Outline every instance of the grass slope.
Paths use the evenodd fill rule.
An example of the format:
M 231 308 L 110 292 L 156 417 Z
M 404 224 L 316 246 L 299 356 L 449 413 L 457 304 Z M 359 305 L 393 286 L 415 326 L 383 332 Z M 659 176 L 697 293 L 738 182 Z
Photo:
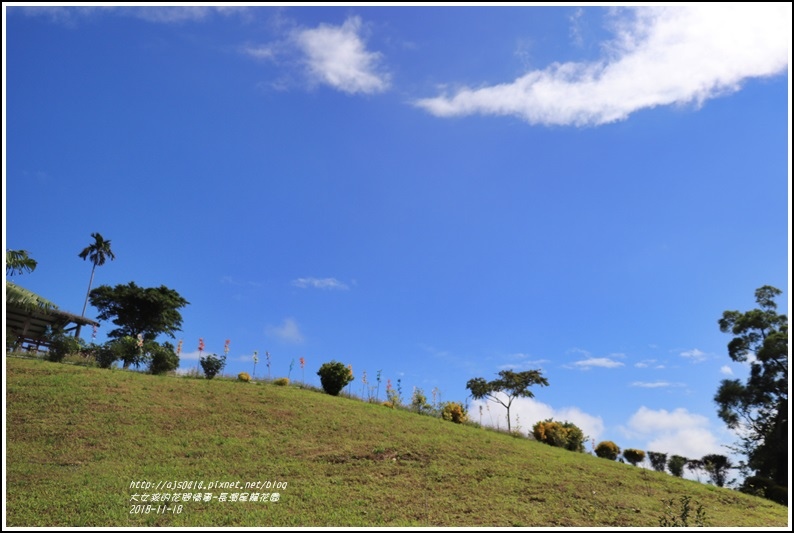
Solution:
M 7 357 L 7 472 L 6 525 L 13 527 L 58 526 L 230 526 L 286 527 L 310 526 L 606 526 L 657 527 L 665 509 L 662 501 L 687 495 L 704 506 L 708 526 L 787 527 L 788 509 L 763 499 L 502 434 L 305 389 L 229 381 L 154 376 Z M 131 488 L 131 482 L 193 481 L 204 481 L 204 490 Z M 191 494 L 189 502 L 132 502 L 133 495 L 167 493 Z M 261 489 L 206 489 L 208 482 L 264 482 Z M 193 501 L 196 493 L 212 493 L 211 501 Z M 149 514 L 135 512 L 135 505 L 152 505 Z M 264 500 L 264 493 L 279 492 L 279 501 Z M 231 501 L 232 494 L 248 493 L 247 501 Z M 267 483 L 286 483 L 286 488 L 266 490 Z M 259 501 L 250 501 L 252 493 L 259 493 Z

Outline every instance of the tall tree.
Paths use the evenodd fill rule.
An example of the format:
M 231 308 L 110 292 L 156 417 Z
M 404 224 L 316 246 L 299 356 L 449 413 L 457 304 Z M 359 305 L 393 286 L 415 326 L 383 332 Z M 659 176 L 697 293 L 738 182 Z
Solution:
M 532 370 L 521 372 L 516 372 L 509 370 L 503 370 L 499 372 L 499 379 L 488 382 L 483 378 L 475 378 L 468 381 L 466 386 L 471 392 L 471 396 L 475 399 L 486 399 L 498 403 L 507 409 L 507 417 L 508 431 L 511 431 L 510 408 L 516 397 L 535 397 L 528 387 L 534 385 L 548 386 L 548 380 L 541 375 L 540 370 Z M 500 394 L 507 396 L 507 401 L 503 400 Z
M 136 338 L 140 333 L 145 341 L 153 341 L 159 334 L 165 334 L 173 338 L 176 331 L 180 331 L 182 319 L 179 309 L 190 303 L 175 291 L 164 286 L 153 288 L 144 288 L 137 286 L 133 281 L 128 284 L 112 287 L 104 285 L 92 290 L 90 294 L 91 304 L 99 310 L 98 320 L 110 320 L 119 327 L 109 332 L 108 337 L 115 339 L 127 336 Z
M 783 292 L 769 285 L 756 289 L 755 296 L 758 308 L 743 313 L 738 311 L 725 311 L 718 323 L 721 331 L 734 336 L 728 345 L 729 356 L 733 361 L 748 363 L 751 371 L 745 383 L 738 380 L 723 380 L 714 399 L 718 407 L 718 414 L 729 428 L 739 430 L 740 438 L 738 451 L 747 456 L 747 462 L 740 465 L 745 474 L 752 472 L 757 476 L 770 479 L 778 485 L 788 486 L 788 336 L 787 315 L 777 313 L 774 299 Z
M 81 316 L 85 317 L 85 312 L 87 305 L 96 267 L 104 265 L 108 258 L 114 260 L 115 256 L 110 247 L 111 240 L 106 240 L 98 233 L 92 233 L 91 236 L 95 239 L 93 243 L 85 248 L 77 255 L 84 260 L 89 259 L 93 265 L 85 302 Z

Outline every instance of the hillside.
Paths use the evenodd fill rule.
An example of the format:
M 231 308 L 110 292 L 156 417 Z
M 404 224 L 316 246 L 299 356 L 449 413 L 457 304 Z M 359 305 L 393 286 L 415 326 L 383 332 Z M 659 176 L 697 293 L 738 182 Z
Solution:
M 58 526 L 252 526 L 264 527 L 371 526 L 577 526 L 658 527 L 667 500 L 674 499 L 673 514 L 680 514 L 680 496 L 703 505 L 708 527 L 788 527 L 788 508 L 756 497 L 541 444 L 530 440 L 305 389 L 265 384 L 155 376 L 6 357 L 7 444 L 6 525 L 13 527 Z M 204 488 L 164 488 L 166 482 L 204 482 Z M 207 488 L 210 482 L 239 483 L 241 488 Z M 169 502 L 151 501 L 151 495 L 169 493 Z

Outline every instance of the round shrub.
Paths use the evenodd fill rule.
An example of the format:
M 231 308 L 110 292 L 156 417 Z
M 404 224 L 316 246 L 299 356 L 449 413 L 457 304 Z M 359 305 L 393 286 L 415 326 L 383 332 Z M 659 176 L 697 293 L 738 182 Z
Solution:
M 274 379 L 272 383 L 277 386 L 287 386 L 289 383 L 289 378 L 283 377 Z
M 533 426 L 533 435 L 536 440 L 556 447 L 561 447 L 571 451 L 584 452 L 584 442 L 586 439 L 581 429 L 573 423 L 567 421 L 562 423 L 548 419 L 544 421 L 540 421 Z
M 466 410 L 463 405 L 457 402 L 444 402 L 441 413 L 443 419 L 449 421 L 460 424 L 466 422 L 468 419 Z
M 200 364 L 204 372 L 207 379 L 212 379 L 224 368 L 226 361 L 226 356 L 224 355 L 219 357 L 215 354 L 212 353 L 200 358 Z
M 610 441 L 602 441 L 595 447 L 595 452 L 598 457 L 607 459 L 612 460 L 616 460 L 619 455 L 621 450 L 614 442 Z
M 342 363 L 335 360 L 325 363 L 321 366 L 317 373 L 320 377 L 322 387 L 325 392 L 336 397 L 340 393 L 345 386 L 351 382 L 354 378 L 350 369 Z
M 240 372 L 237 377 L 238 381 L 245 382 L 249 382 L 251 378 L 250 379 L 250 375 L 246 372 Z
M 147 351 L 149 355 L 149 365 L 148 369 L 151 374 L 164 374 L 177 369 L 179 365 L 179 357 L 175 352 L 173 346 L 168 341 L 161 345 L 153 341 L 146 343 L 144 347 Z
M 645 452 L 641 450 L 629 448 L 623 451 L 623 456 L 625 460 L 634 466 L 638 464 L 643 462 L 645 458 Z

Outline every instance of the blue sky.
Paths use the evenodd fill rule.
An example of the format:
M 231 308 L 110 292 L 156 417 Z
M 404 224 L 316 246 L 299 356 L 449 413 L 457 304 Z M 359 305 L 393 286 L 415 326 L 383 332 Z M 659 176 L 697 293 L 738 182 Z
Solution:
M 374 387 L 376 374 L 401 384 L 406 400 L 414 387 L 440 391 L 441 400 L 467 400 L 466 381 L 477 376 L 492 380 L 500 369 L 540 369 L 550 382 L 511 410 L 524 430 L 545 417 L 573 421 L 595 440 L 698 458 L 736 440 L 717 417 L 713 397 L 722 379 L 746 377 L 747 367 L 730 361 L 717 321 L 726 309 L 750 310 L 758 286 L 780 287 L 779 311 L 789 312 L 790 245 L 790 5 L 647 7 L 274 7 L 31 7 L 4 3 L 4 245 L 29 251 L 39 268 L 15 280 L 75 314 L 81 311 L 92 265 L 77 256 L 97 231 L 110 242 L 117 259 L 97 269 L 93 287 L 129 283 L 173 288 L 191 303 L 182 310 L 182 368 L 196 368 L 199 337 L 218 355 L 230 339 L 226 373 L 253 372 L 252 353 L 261 354 L 256 377 L 267 376 L 263 353 L 271 353 L 271 375 L 301 380 L 298 358 L 306 359 L 305 381 L 319 385 L 318 366 L 334 358 L 354 367 L 353 393 L 362 395 L 362 372 Z M 504 408 L 493 404 L 480 415 L 475 402 L 470 415 L 486 424 L 506 425 Z M 113 327 L 104 323 L 97 340 Z

